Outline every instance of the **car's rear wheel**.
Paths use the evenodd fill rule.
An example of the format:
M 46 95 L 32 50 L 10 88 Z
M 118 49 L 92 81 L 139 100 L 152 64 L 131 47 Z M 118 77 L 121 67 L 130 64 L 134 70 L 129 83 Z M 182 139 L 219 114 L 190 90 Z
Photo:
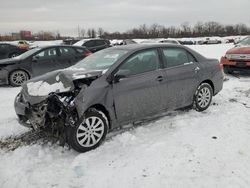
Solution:
M 88 151 L 96 148 L 102 143 L 106 136 L 108 130 L 107 119 L 104 115 L 105 114 L 98 112 L 100 111 L 93 110 L 89 110 L 91 111 L 86 112 L 84 120 L 74 127 L 70 127 L 68 128 L 67 139 L 70 146 L 75 150 L 79 152 L 86 152 Z
M 194 98 L 193 105 L 195 110 L 200 112 L 205 110 L 210 106 L 212 99 L 213 94 L 213 90 L 210 84 L 206 83 L 202 83 L 197 89 L 195 93 Z
M 9 76 L 9 81 L 10 85 L 15 87 L 20 86 L 26 81 L 29 79 L 29 76 L 25 71 L 21 70 L 15 70 L 17 71 L 13 71 Z

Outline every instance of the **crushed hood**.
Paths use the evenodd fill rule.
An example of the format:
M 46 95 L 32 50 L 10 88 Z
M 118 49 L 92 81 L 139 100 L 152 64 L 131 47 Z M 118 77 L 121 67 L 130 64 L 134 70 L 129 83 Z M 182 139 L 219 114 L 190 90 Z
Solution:
M 227 54 L 250 54 L 250 46 L 246 47 L 236 47 L 231 49 L 227 51 Z
M 36 77 L 30 80 L 23 85 L 22 89 L 22 93 L 28 97 L 33 98 L 37 98 L 37 99 L 33 99 L 37 102 L 37 100 L 41 101 L 38 98 L 45 99 L 51 93 L 56 92 L 54 93 L 59 93 L 71 91 L 75 88 L 73 81 L 75 80 L 84 79 L 95 77 L 98 77 L 102 75 L 102 71 L 91 71 L 91 72 L 83 70 L 75 69 L 63 69 L 65 70 L 60 70 L 54 71 L 38 77 Z

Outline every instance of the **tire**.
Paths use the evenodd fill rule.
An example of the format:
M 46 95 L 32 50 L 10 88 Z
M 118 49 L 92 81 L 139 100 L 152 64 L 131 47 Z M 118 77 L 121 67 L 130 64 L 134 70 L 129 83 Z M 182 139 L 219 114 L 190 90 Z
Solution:
M 206 83 L 202 83 L 197 89 L 194 96 L 193 106 L 196 111 L 200 112 L 205 110 L 210 106 L 212 99 L 213 94 L 213 90 L 210 84 Z
M 86 112 L 84 120 L 74 127 L 68 127 L 67 134 L 67 141 L 70 146 L 75 150 L 79 152 L 86 152 L 92 150 L 96 148 L 104 141 L 107 134 L 108 130 L 107 118 L 106 117 L 105 118 L 103 113 L 97 111 L 92 109 Z
M 11 72 L 9 76 L 9 82 L 11 86 L 16 87 L 20 86 L 26 81 L 29 79 L 29 76 L 25 71 L 21 70 L 16 70 L 12 72 Z

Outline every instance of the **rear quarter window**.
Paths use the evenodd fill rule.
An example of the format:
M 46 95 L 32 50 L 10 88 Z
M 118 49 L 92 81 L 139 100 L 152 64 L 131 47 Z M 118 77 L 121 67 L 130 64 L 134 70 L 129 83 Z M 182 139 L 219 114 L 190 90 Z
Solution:
M 75 48 L 77 54 L 84 54 L 87 50 L 83 48 Z
M 76 51 L 72 48 L 68 47 L 60 47 L 59 49 L 61 56 L 72 56 L 76 55 Z

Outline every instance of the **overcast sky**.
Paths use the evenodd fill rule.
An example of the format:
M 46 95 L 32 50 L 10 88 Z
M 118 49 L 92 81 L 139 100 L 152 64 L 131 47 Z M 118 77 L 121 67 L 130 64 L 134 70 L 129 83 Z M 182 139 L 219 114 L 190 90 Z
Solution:
M 188 22 L 192 24 L 198 21 L 215 21 L 226 24 L 244 23 L 250 26 L 250 0 L 125 0 L 121 1 L 115 0 L 0 0 L 0 33 L 2 34 L 22 30 L 30 30 L 34 32 L 41 30 L 59 31 L 61 34 L 77 35 L 78 24 L 82 28 L 95 28 L 102 27 L 106 30 L 111 31 L 125 31 L 131 28 L 145 23 L 149 25 L 153 23 L 161 24 L 166 26 L 175 25 L 179 25 L 184 22 Z

